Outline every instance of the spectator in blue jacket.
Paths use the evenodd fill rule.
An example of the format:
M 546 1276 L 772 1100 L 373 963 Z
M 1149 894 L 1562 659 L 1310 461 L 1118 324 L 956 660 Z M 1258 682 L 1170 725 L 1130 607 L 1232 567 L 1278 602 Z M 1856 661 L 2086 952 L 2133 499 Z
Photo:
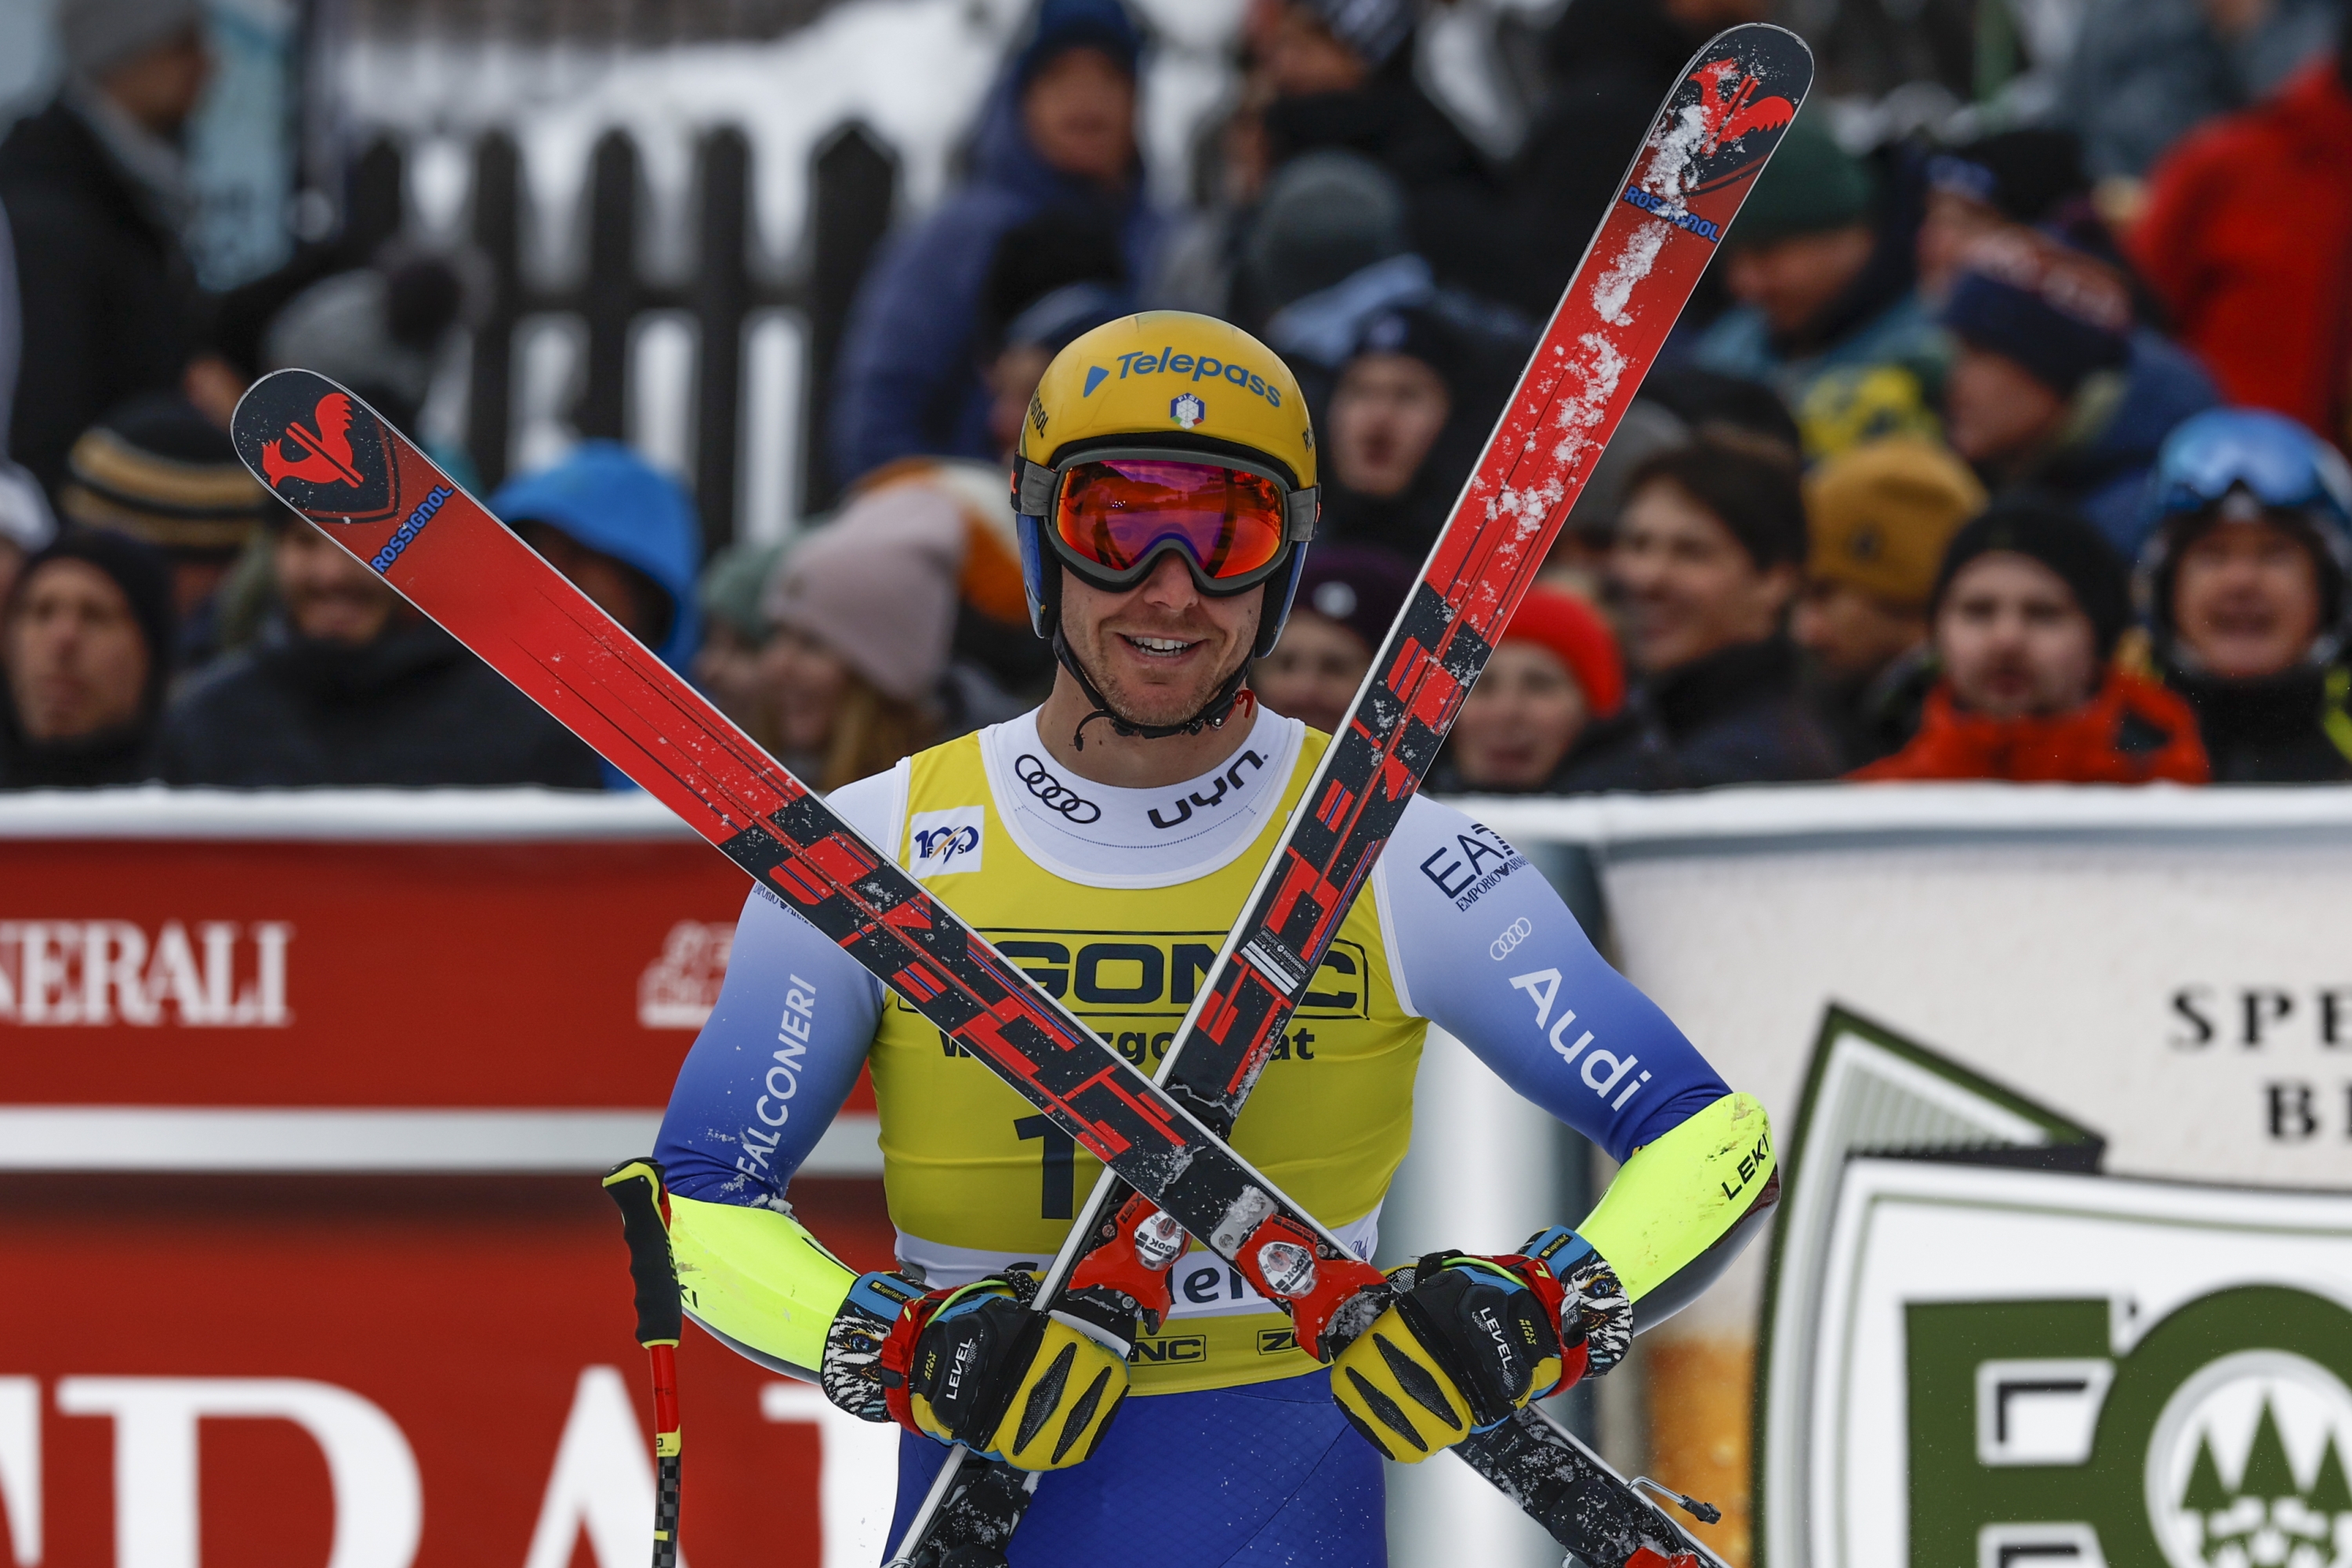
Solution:
M 2191 356 L 2153 331 L 2134 325 L 2125 281 L 2099 262 L 2032 231 L 2009 228 L 1976 241 L 1965 253 L 1940 319 L 1958 345 L 1944 394 L 1948 444 L 1977 469 L 1996 496 L 2026 489 L 2055 499 L 2088 518 L 2124 558 L 2136 558 L 2148 524 L 2141 500 L 2147 475 L 2165 437 L 2180 422 L 2219 402 L 2210 379 Z
M 674 669 L 686 670 L 701 641 L 699 609 L 694 591 L 701 556 L 699 524 L 693 503 L 677 482 L 617 442 L 586 441 L 554 467 L 509 481 L 491 497 L 489 506 L 558 570 Z
M 1723 239 L 1721 273 L 1737 304 L 1703 331 L 1695 347 L 1699 369 L 1769 385 L 1795 415 L 1808 459 L 1824 459 L 1862 442 L 1894 434 L 1933 434 L 1932 393 L 1941 370 L 1937 334 L 1913 285 L 1914 220 L 1906 192 L 1845 151 L 1811 112 L 1796 120 Z
M 919 453 L 992 459 L 999 455 L 987 428 L 991 400 L 980 369 L 981 300 L 1003 235 L 1050 207 L 1076 209 L 1117 231 L 1131 279 L 1146 274 L 1161 221 L 1144 200 L 1133 125 L 1140 37 L 1118 0 L 1044 0 L 1031 36 L 988 100 L 973 147 L 971 179 L 921 222 L 887 240 L 852 305 L 835 389 L 830 447 L 835 479 L 845 484 L 891 459 Z
M 696 587 L 701 555 L 699 523 L 692 502 L 678 483 L 617 442 L 586 441 L 552 468 L 509 481 L 491 498 L 490 508 L 589 597 L 673 668 L 686 674 L 702 638 Z M 601 765 L 606 787 L 625 791 L 636 787 L 608 761 Z

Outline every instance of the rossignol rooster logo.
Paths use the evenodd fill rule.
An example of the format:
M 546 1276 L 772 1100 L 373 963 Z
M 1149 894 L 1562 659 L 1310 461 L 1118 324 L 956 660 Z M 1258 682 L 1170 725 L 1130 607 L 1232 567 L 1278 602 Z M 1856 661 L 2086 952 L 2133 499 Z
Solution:
M 400 519 L 405 510 L 392 435 L 366 405 L 324 379 L 298 369 L 278 372 L 254 385 L 238 405 L 231 431 L 240 459 L 289 506 L 324 525 L 372 524 Z
M 1787 98 L 1777 95 L 1757 97 L 1760 83 L 1735 59 L 1719 59 L 1705 64 L 1688 79 L 1700 86 L 1700 106 L 1706 119 L 1700 156 L 1713 159 L 1726 143 L 1738 142 L 1753 131 L 1781 131 L 1792 122 L 1796 110 Z
M 1689 74 L 1675 98 L 1675 131 L 1664 148 L 1670 164 L 1679 165 L 1669 186 L 1647 178 L 1639 183 L 1658 197 L 1687 199 L 1733 182 L 1751 173 L 1774 149 L 1797 115 L 1797 102 L 1783 93 L 1770 90 L 1769 84 L 1781 79 L 1769 59 L 1755 60 L 1737 53 L 1706 61 Z
M 313 414 L 314 430 L 295 420 L 288 423 L 281 437 L 264 447 L 262 459 L 265 474 L 273 489 L 289 478 L 318 485 L 341 482 L 358 489 L 365 483 L 354 465 L 354 454 L 349 435 L 353 414 L 348 395 L 333 392 L 319 400 Z M 286 454 L 290 447 L 304 455 L 289 459 Z

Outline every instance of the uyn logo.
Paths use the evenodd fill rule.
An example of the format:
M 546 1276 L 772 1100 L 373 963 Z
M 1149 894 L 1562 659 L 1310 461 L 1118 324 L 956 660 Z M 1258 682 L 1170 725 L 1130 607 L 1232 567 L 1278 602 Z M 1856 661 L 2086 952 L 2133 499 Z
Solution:
M 294 1022 L 288 1005 L 288 952 L 295 928 L 289 922 L 166 921 L 154 932 L 125 921 L 0 921 L 0 1020 L 26 1026 L 137 1026 L 284 1027 Z

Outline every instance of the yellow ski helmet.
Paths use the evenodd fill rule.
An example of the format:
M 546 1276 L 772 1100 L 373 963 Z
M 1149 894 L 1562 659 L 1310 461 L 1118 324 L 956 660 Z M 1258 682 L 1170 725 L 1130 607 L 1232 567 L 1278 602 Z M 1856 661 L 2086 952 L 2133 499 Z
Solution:
M 1252 573 L 1247 586 L 1264 581 L 1264 605 L 1254 653 L 1265 658 L 1280 636 L 1320 508 L 1315 439 L 1303 396 L 1292 373 L 1270 349 L 1232 324 L 1193 312 L 1161 310 L 1120 317 L 1076 338 L 1050 363 L 1030 403 L 1012 466 L 1013 500 L 1029 610 L 1036 635 L 1059 642 L 1061 565 L 1070 557 L 1049 521 L 1066 475 L 1077 463 L 1118 457 L 1216 462 L 1269 481 L 1281 497 L 1283 549 L 1263 577 Z M 1187 557 L 1198 581 L 1210 589 L 1199 561 Z

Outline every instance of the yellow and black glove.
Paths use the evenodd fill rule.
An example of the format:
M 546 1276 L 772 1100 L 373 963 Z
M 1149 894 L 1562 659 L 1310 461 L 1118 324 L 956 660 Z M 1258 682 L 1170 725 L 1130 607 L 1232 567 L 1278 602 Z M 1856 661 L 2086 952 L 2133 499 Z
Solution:
M 1528 1403 L 1577 1381 L 1586 1367 L 1582 1330 L 1571 1324 L 1564 1342 L 1560 1321 L 1561 1289 L 1547 1267 L 1526 1258 L 1492 1258 L 1438 1252 L 1389 1274 L 1401 1294 L 1332 1363 L 1332 1392 L 1353 1426 L 1386 1458 L 1413 1463 L 1503 1420 Z
M 906 1305 L 879 1352 L 880 1373 L 889 1414 L 903 1426 L 943 1442 L 964 1444 L 982 1455 L 1030 1471 L 1075 1466 L 1093 1453 L 1129 1389 L 1128 1346 L 1114 1334 L 1066 1311 L 1034 1312 L 1026 1306 L 1035 1289 L 1035 1277 L 1024 1274 L 931 1293 Z

